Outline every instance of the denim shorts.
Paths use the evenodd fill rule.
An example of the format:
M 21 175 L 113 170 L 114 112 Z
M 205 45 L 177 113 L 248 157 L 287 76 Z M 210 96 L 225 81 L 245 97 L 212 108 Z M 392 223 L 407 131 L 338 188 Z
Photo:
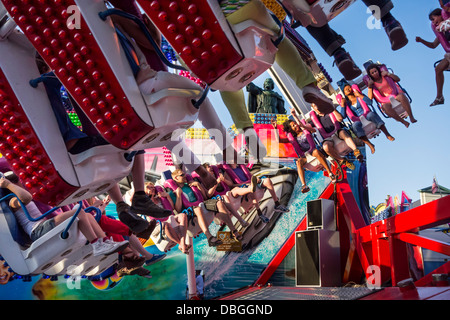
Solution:
M 31 234 L 30 237 L 33 242 L 35 241 L 47 233 L 54 228 L 55 228 L 55 223 L 53 218 L 48 220 L 43 221 L 39 224 L 33 229 Z

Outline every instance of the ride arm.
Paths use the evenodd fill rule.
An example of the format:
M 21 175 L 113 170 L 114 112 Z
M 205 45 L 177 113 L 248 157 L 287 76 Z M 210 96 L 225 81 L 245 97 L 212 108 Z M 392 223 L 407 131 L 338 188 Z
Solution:
M 3 176 L 0 179 L 0 186 L 1 188 L 5 188 L 9 190 L 18 197 L 15 197 L 11 198 L 9 205 L 13 211 L 17 210 L 21 207 L 20 202 L 20 201 L 25 205 L 29 204 L 32 200 L 32 195 L 28 191 L 21 187 L 13 183 L 7 179 Z

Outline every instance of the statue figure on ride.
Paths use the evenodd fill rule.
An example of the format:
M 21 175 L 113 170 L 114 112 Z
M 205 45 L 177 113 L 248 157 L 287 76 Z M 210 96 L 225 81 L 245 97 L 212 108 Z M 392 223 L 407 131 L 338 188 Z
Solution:
M 259 87 L 252 83 L 248 84 L 246 88 L 249 93 L 248 102 L 248 113 L 265 113 L 282 114 L 286 114 L 286 110 L 284 107 L 284 101 L 281 95 L 280 95 L 274 91 L 274 82 L 271 78 L 267 78 L 264 83 L 263 89 Z

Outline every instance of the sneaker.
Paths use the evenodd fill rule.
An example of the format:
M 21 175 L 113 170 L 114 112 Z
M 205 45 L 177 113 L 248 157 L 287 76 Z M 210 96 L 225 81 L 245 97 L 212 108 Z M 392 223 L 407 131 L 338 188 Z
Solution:
M 153 232 L 157 224 L 157 222 L 155 219 L 151 219 L 151 220 L 148 224 L 147 228 L 143 231 L 135 234 L 138 238 L 147 239 L 147 241 Z
M 145 265 L 148 266 L 149 266 L 155 263 L 160 261 L 166 257 L 166 254 L 153 254 L 152 258 L 145 261 Z
M 223 242 L 219 239 L 215 238 L 217 237 L 212 236 L 208 238 L 208 245 L 211 247 L 215 247 L 222 244 Z
M 117 246 L 117 248 L 115 252 L 120 252 L 126 248 L 129 244 L 129 242 L 130 241 L 126 240 L 119 242 L 115 242 L 112 237 L 110 237 L 103 241 L 105 243 L 112 246 Z
M 332 100 L 325 96 L 317 86 L 313 85 L 309 85 L 302 88 L 302 94 L 305 101 L 311 104 L 313 103 L 316 104 L 318 109 L 321 113 L 326 114 L 332 113 L 335 109 Z
M 137 214 L 130 212 L 130 208 L 126 203 L 122 202 L 121 202 L 117 204 L 116 209 L 118 213 L 119 220 L 123 223 L 134 233 L 140 233 L 144 231 L 148 228 L 149 223 L 144 219 L 138 216 Z
M 356 78 L 362 74 L 362 72 L 360 68 L 355 64 L 349 53 L 344 50 L 339 50 L 341 51 L 336 52 L 334 56 L 335 60 L 334 63 L 335 63 L 339 70 L 346 80 L 352 80 Z
M 127 246 L 128 246 L 128 241 L 118 242 L 107 241 L 103 241 L 103 239 L 98 239 L 95 243 L 91 244 L 91 245 L 93 249 L 93 255 L 96 256 L 105 255 L 109 255 L 122 250 Z
M 407 36 L 406 35 L 401 25 L 395 18 L 391 18 L 386 21 L 383 22 L 383 25 L 391 43 L 391 47 L 393 51 L 399 50 L 400 49 L 404 47 L 408 42 Z
M 344 165 L 345 166 L 349 169 L 351 170 L 355 170 L 355 165 L 351 162 L 345 159 L 340 163 L 340 165 Z
M 267 223 L 271 220 L 264 215 L 262 214 L 260 215 L 259 216 L 259 217 L 263 223 Z
M 280 204 L 280 205 L 274 207 L 274 210 L 277 212 L 283 212 L 285 213 L 291 211 L 288 208 Z
M 172 211 L 162 208 L 157 205 L 152 201 L 148 195 L 141 195 L 135 193 L 133 197 L 132 204 L 130 210 L 133 213 L 146 215 L 157 218 L 164 218 L 170 216 L 172 213 Z
M 137 275 L 141 277 L 148 278 L 146 279 L 151 279 L 152 277 L 150 273 L 151 273 L 150 271 L 142 267 L 134 271 L 133 275 Z
M 364 157 L 359 149 L 354 150 L 354 155 L 359 162 L 363 162 L 364 158 Z

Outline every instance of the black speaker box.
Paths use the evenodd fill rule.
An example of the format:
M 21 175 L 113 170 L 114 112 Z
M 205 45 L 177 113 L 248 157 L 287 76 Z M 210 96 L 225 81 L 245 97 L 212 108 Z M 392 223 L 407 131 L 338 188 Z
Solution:
M 315 229 L 336 230 L 336 226 L 335 211 L 334 201 L 329 200 L 325 199 L 317 199 L 319 200 L 307 201 L 307 229 Z
M 308 230 L 296 232 L 295 253 L 295 258 L 296 264 L 295 268 L 296 274 L 296 286 L 301 287 L 335 287 L 340 286 L 341 282 L 340 259 L 340 252 L 339 233 L 336 231 L 317 229 L 318 230 Z

